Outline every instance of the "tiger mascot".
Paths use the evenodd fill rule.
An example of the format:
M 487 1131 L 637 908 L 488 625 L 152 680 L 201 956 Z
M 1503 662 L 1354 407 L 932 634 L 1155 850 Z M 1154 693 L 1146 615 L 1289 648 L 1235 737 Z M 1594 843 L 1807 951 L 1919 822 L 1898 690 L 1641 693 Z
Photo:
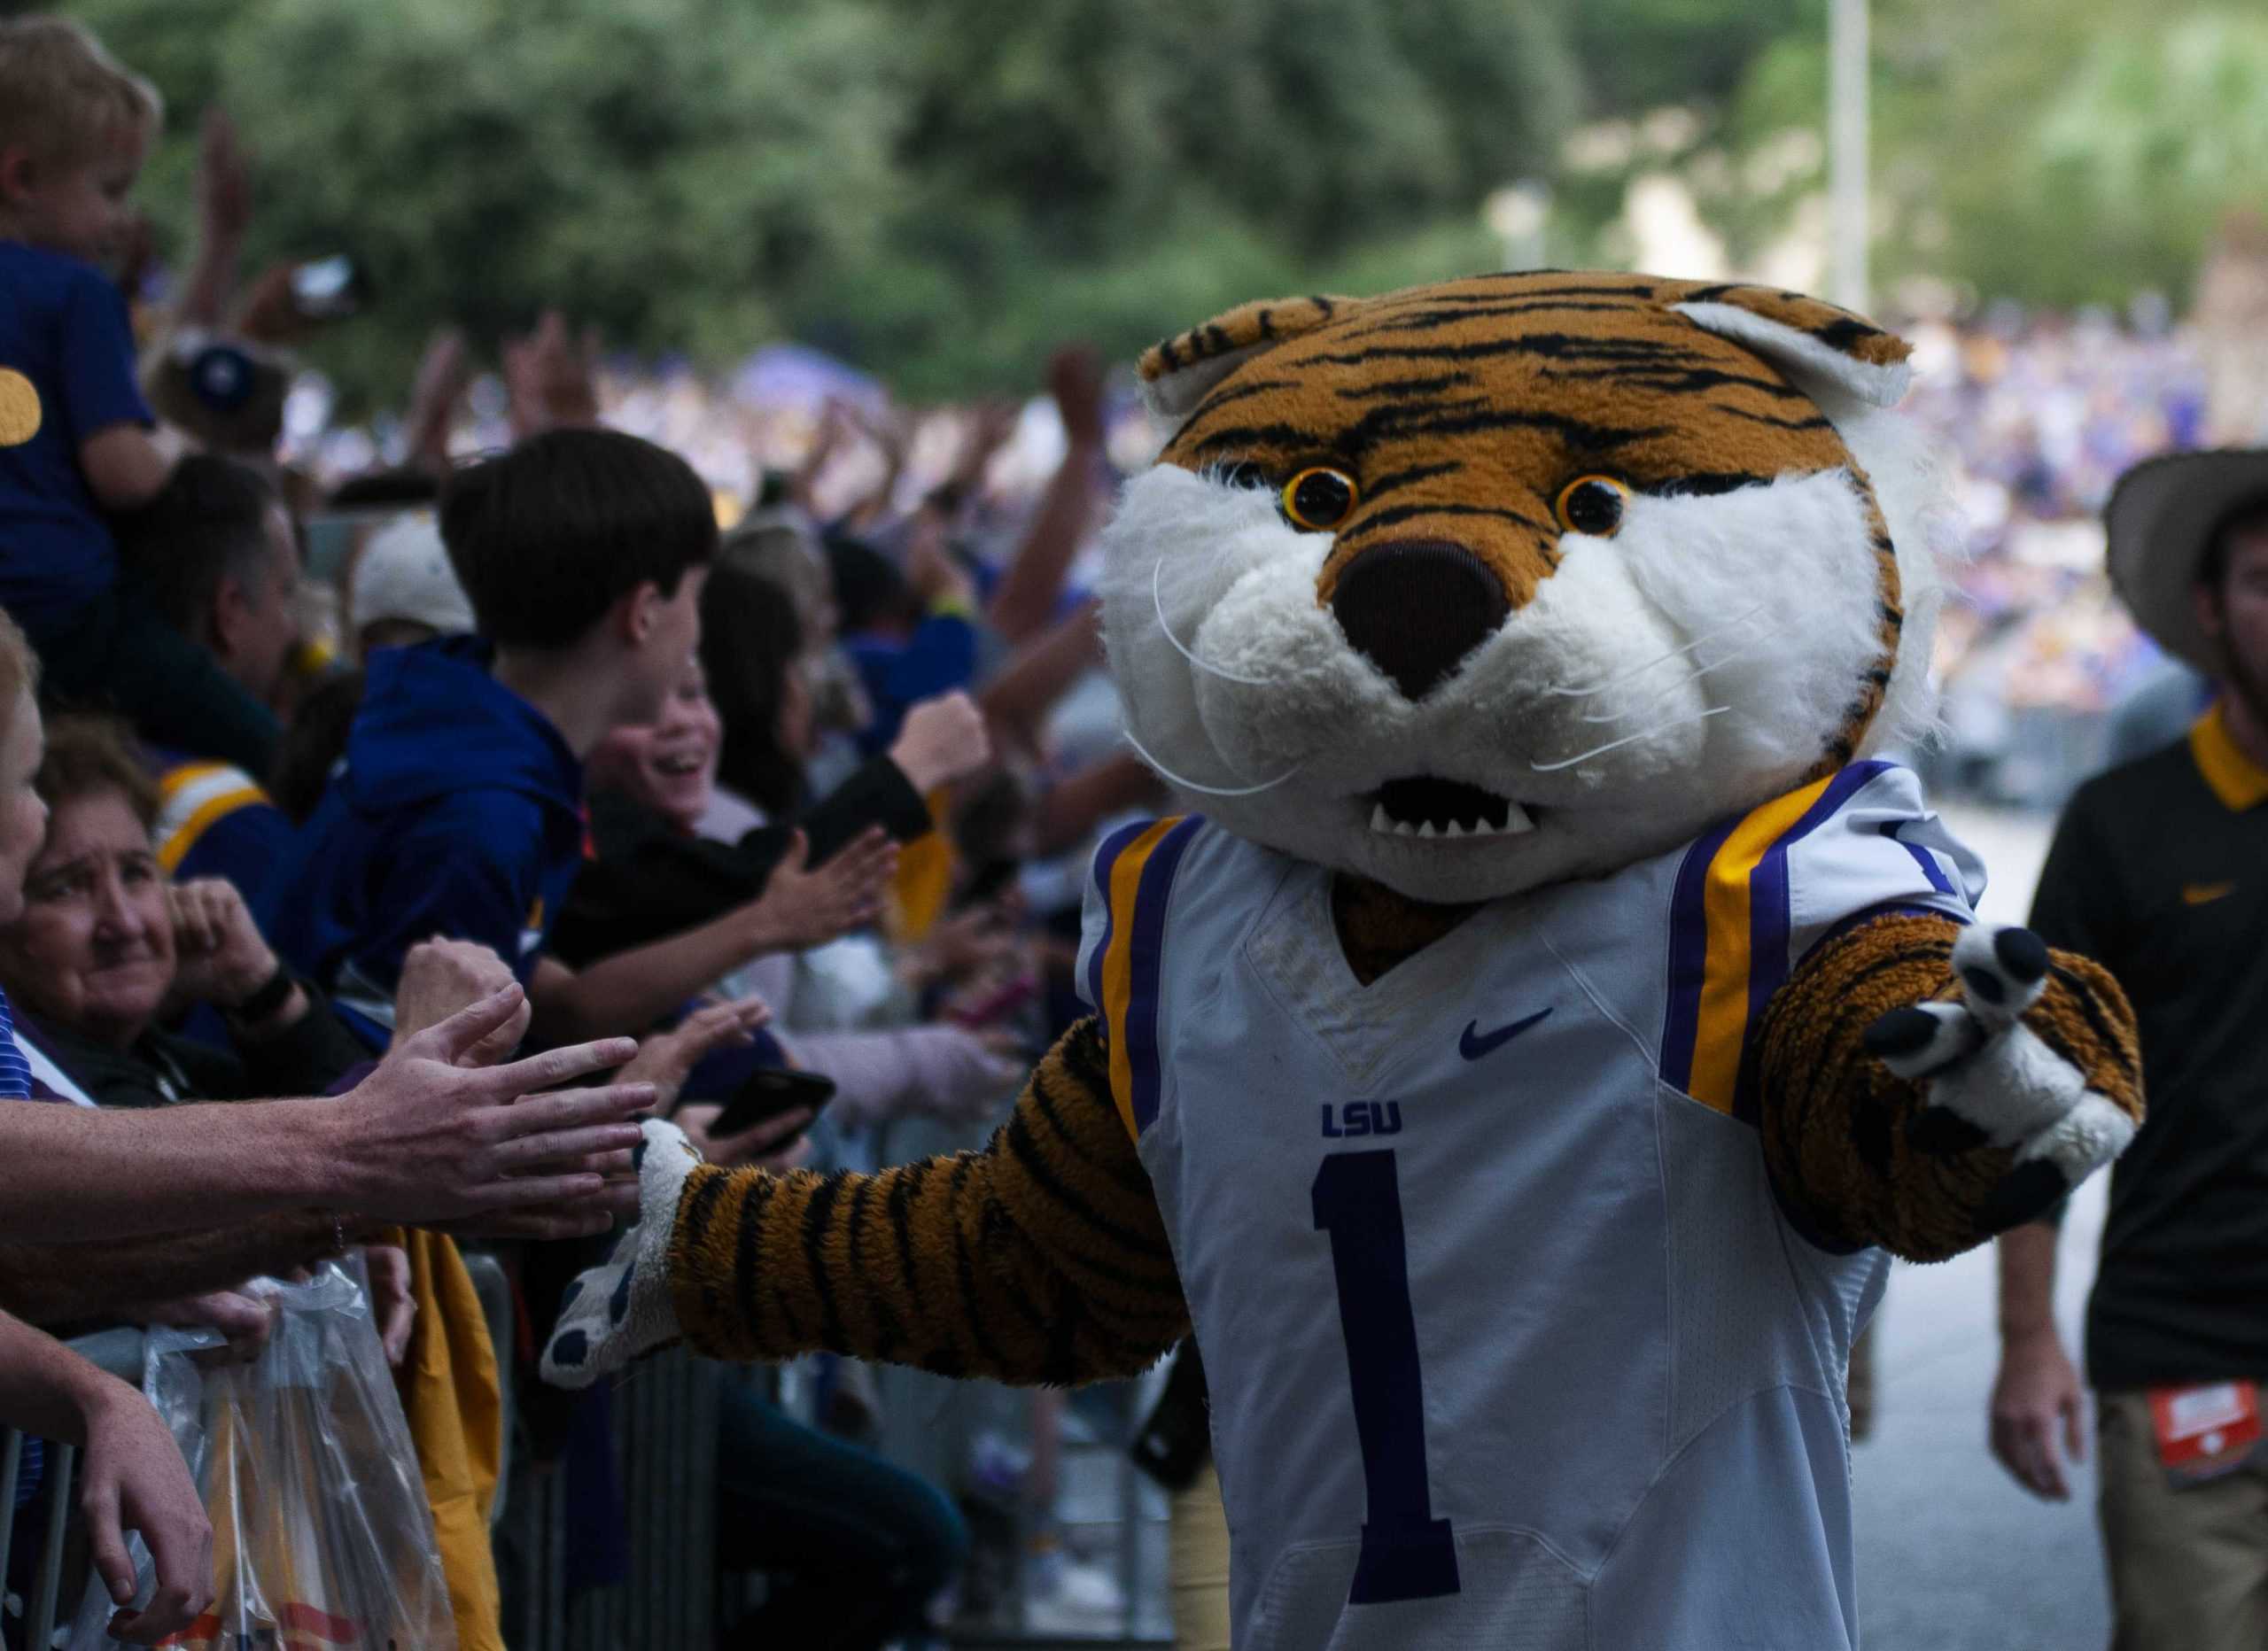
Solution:
M 1462 280 L 1362 301 L 1313 298 L 1248 305 L 1153 348 L 1140 372 L 1176 435 L 1124 493 L 1105 533 L 1104 624 L 1130 741 L 1203 811 L 1120 831 L 1095 856 L 1080 969 L 1089 1017 L 1050 1050 L 986 1150 L 867 1174 L 729 1173 L 700 1164 L 669 1125 L 645 1125 L 640 1225 L 579 1285 L 546 1354 L 547 1376 L 577 1385 L 671 1339 L 723 1358 L 774 1360 L 817 1349 L 1014 1383 L 1069 1384 L 1138 1374 L 1192 1333 L 1202 1350 L 1231 1539 L 1237 1643 L 1247 1647 L 1827 1647 L 1855 1641 L 1844 1384 L 1846 1353 L 1898 1256 L 1943 1259 L 2042 1212 L 2128 1141 L 2142 1112 L 2132 1012 L 2101 968 L 1971 917 L 1983 872 L 1889 756 L 1923 734 L 1941 499 L 1918 438 L 1886 413 L 1907 384 L 1904 344 L 1856 316 L 1778 290 L 1541 271 Z

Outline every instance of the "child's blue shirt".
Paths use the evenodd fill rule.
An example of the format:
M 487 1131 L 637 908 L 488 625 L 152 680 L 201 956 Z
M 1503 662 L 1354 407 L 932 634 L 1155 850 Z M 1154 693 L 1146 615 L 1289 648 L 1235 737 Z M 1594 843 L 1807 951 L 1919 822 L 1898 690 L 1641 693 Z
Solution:
M 134 343 L 126 305 L 117 288 L 96 267 L 67 255 L 0 240 L 0 604 L 36 639 L 58 628 L 114 583 L 118 562 L 112 537 L 79 463 L 79 447 L 88 438 L 120 423 L 151 426 L 155 422 L 136 382 Z

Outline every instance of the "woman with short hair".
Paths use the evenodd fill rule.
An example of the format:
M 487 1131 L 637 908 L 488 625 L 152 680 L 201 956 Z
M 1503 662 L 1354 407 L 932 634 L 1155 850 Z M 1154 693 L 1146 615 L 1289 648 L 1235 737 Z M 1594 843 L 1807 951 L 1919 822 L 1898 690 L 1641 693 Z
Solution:
M 25 879 L 23 913 L 0 929 L 0 981 L 17 1007 L 20 1033 L 100 1106 L 154 1106 L 182 1101 L 322 1093 L 367 1056 L 319 994 L 279 963 L 232 885 L 216 879 L 172 885 L 158 861 L 151 834 L 159 807 L 155 789 L 112 724 L 69 715 L 55 719 L 35 785 L 50 814 L 47 835 Z M 167 1019 L 201 1004 L 217 1010 L 231 1047 L 224 1049 L 168 1031 Z

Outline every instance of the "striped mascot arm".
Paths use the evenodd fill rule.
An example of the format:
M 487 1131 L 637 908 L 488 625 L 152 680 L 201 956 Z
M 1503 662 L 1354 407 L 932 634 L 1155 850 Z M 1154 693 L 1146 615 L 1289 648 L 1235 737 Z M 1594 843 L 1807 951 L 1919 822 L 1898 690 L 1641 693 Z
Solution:
M 1045 1058 L 987 1148 L 866 1174 L 725 1169 L 701 1163 L 672 1125 L 649 1121 L 640 1159 L 641 1221 L 606 1263 L 575 1282 L 543 1360 L 547 1380 L 579 1387 L 680 1336 L 703 1354 L 742 1360 L 778 1360 L 814 1350 L 1015 1384 L 1073 1384 L 1139 1374 L 1190 1333 L 1188 1313 L 1150 1183 L 1111 1095 L 1107 1054 L 1095 1020 L 1079 1021 Z
M 1880 916 L 1817 948 L 1772 996 L 1757 1032 L 1757 1120 L 1775 1188 L 1792 1218 L 1818 1241 L 1838 1249 L 1879 1244 L 1913 1261 L 1941 1260 L 2047 1212 L 2071 1187 L 2124 1148 L 2143 1112 L 2135 1019 L 2115 980 L 2091 960 L 2049 949 L 2027 931 L 1916 912 Z

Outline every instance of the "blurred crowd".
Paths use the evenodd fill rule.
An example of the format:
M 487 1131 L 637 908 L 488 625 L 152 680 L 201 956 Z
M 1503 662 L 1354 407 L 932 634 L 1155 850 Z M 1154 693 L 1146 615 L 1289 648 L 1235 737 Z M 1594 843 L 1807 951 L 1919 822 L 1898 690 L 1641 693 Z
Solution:
M 1933 317 L 1906 322 L 1917 376 L 1904 410 L 1932 431 L 1952 464 L 1969 560 L 1956 570 L 1939 639 L 1938 669 L 1947 688 L 1947 746 L 1934 779 L 1987 799 L 2050 805 L 2096 761 L 2108 714 L 2168 668 L 2112 598 L 2103 573 L 2101 509 L 2117 477 L 2140 460 L 2212 440 L 2208 342 L 2152 300 L 2126 310 L 2041 315 L 2003 306 L 1957 321 Z M 804 503 L 827 521 L 908 509 L 951 471 L 966 432 L 981 424 L 999 443 L 980 471 L 965 540 L 989 561 L 1052 473 L 1065 441 L 1059 413 L 1045 397 L 1021 407 L 900 408 L 875 379 L 798 345 L 769 345 L 726 376 L 600 354 L 593 340 L 570 346 L 563 322 L 548 317 L 529 345 L 588 352 L 589 382 L 603 421 L 684 453 L 711 485 L 726 520 L 757 506 L 770 477 L 804 476 Z M 318 374 L 300 376 L 280 446 L 292 462 L 333 481 L 407 451 L 416 417 L 331 422 L 332 396 Z M 460 454 L 494 448 L 512 438 L 514 391 L 502 370 L 472 384 L 450 438 Z M 1106 453 L 1121 473 L 1137 467 L 1165 439 L 1122 379 L 1105 397 Z
M 2102 759 L 2111 712 L 2173 669 L 2113 598 L 2104 571 L 2101 509 L 2117 477 L 2143 458 L 2198 446 L 2210 436 L 2207 346 L 2194 329 L 2173 324 L 2160 304 L 2142 302 L 2122 316 L 2097 309 L 2063 317 L 1997 308 L 1961 324 L 1938 320 L 1910 323 L 1916 384 L 1903 407 L 1935 434 L 1952 463 L 1969 559 L 1954 570 L 1938 638 L 1938 668 L 1945 691 L 1946 744 L 1934 758 L 1933 789 L 2017 804 L 2053 805 Z

